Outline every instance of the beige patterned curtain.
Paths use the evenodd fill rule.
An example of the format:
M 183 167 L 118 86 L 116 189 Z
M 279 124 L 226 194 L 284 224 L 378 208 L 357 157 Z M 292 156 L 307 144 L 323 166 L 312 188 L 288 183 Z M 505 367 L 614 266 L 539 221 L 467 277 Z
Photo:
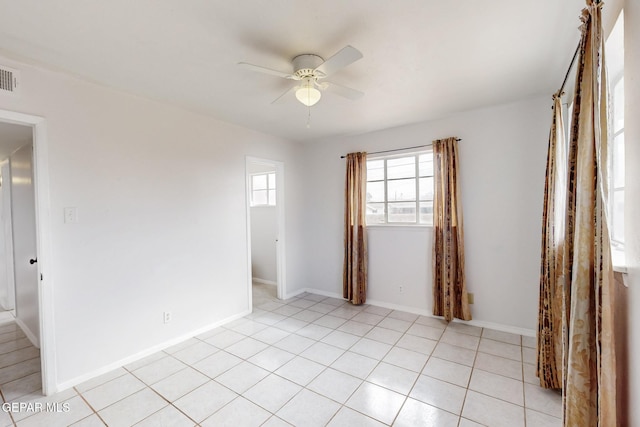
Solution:
M 437 316 L 443 316 L 448 321 L 457 318 L 465 320 L 471 320 L 465 281 L 464 266 L 464 250 L 462 206 L 460 196 L 460 185 L 458 177 L 458 149 L 457 138 L 453 137 L 445 139 L 433 141 L 434 185 L 433 225 L 433 292 L 434 302 L 433 313 Z
M 564 166 L 566 161 L 563 119 L 561 99 L 562 93 L 558 93 L 553 96 L 554 103 L 552 124 L 549 137 L 545 184 L 542 229 L 542 247 L 538 325 L 538 334 L 537 373 L 542 387 L 557 389 L 562 388 L 562 328 L 563 298 L 562 258 L 564 226 L 566 172 Z
M 565 426 L 616 426 L 616 373 L 613 328 L 613 275 L 606 215 L 607 189 L 607 89 L 600 5 L 590 0 L 582 15 L 583 26 L 577 73 L 570 141 L 568 149 L 567 206 L 565 228 L 563 273 L 568 286 L 564 296 L 569 309 L 565 313 L 565 328 L 563 340 L 565 355 L 563 377 L 563 417 Z
M 367 279 L 367 248 L 366 213 L 366 153 L 360 152 L 358 153 L 351 153 L 346 156 L 345 214 L 344 244 L 345 248 L 343 274 L 343 297 L 347 299 L 352 303 L 358 305 L 366 302 Z

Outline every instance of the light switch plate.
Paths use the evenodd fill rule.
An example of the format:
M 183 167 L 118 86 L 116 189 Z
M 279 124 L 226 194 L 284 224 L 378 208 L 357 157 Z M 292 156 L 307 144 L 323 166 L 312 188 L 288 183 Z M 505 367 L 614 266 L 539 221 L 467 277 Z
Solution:
M 69 224 L 78 223 L 78 211 L 76 207 L 65 207 L 64 210 L 64 223 Z

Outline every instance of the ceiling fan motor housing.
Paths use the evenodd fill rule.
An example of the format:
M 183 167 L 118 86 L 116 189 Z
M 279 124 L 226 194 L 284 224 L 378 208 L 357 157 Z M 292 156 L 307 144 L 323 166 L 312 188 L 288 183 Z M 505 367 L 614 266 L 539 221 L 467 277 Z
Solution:
M 294 71 L 293 75 L 300 79 L 311 77 L 316 78 L 321 78 L 325 75 L 318 71 L 313 71 L 325 61 L 319 56 L 311 54 L 303 54 L 296 56 L 293 60 L 293 65 Z

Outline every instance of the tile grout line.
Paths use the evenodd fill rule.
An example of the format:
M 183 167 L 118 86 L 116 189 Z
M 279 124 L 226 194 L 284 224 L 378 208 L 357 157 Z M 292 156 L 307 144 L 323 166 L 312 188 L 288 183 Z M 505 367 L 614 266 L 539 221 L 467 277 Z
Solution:
M 77 394 L 87 405 L 93 412 L 103 423 L 106 427 L 107 423 L 105 421 L 95 409 L 86 399 L 80 392 L 76 387 L 73 387 L 73 390 L 75 390 Z M 79 420 L 78 421 L 78 422 L 83 420 L 86 418 L 90 417 L 91 415 L 88 416 Z
M 475 364 L 478 356 L 480 344 L 482 337 L 484 333 L 484 328 L 481 328 L 480 333 L 478 337 L 478 343 L 475 350 L 474 354 L 474 358 L 466 388 L 465 389 L 464 396 L 463 398 L 459 416 L 458 425 L 462 422 L 464 409 L 465 405 L 467 402 L 467 398 L 470 388 L 471 381 L 475 367 Z M 471 420 L 475 422 L 475 420 Z
M 398 409 L 390 423 L 396 422 L 409 401 L 411 393 L 422 376 L 428 377 L 447 384 L 459 387 L 458 383 L 454 383 L 426 374 L 425 370 L 430 361 L 435 360 L 442 360 L 451 363 L 467 367 L 470 369 L 464 392 L 459 413 L 457 414 L 428 403 L 419 399 L 415 399 L 422 404 L 430 406 L 439 410 L 453 415 L 458 418 L 458 426 L 462 423 L 464 419 L 470 419 L 462 416 L 467 400 L 468 394 L 473 376 L 476 369 L 483 372 L 512 380 L 515 378 L 489 371 L 476 367 L 480 353 L 495 357 L 504 357 L 504 355 L 498 355 L 479 350 L 483 339 L 507 345 L 513 345 L 506 337 L 504 341 L 496 338 L 497 335 L 485 336 L 485 329 L 480 327 L 480 334 L 476 335 L 464 330 L 464 328 L 452 327 L 450 329 L 451 324 L 447 324 L 443 329 L 437 328 L 428 323 L 419 323 L 423 317 L 431 318 L 428 316 L 423 316 L 410 313 L 405 313 L 398 310 L 384 309 L 385 314 L 380 314 L 383 310 L 382 308 L 377 311 L 377 307 L 368 305 L 355 309 L 346 301 L 342 301 L 336 298 L 325 297 L 319 300 L 317 296 L 313 300 L 304 298 L 313 294 L 305 294 L 290 299 L 285 302 L 277 303 L 272 310 L 263 310 L 258 316 L 252 317 L 252 313 L 242 318 L 228 324 L 219 327 L 220 332 L 210 335 L 204 335 L 210 333 L 216 329 L 191 337 L 195 340 L 185 347 L 181 347 L 174 351 L 168 352 L 166 348 L 157 353 L 163 354 L 158 358 L 150 361 L 142 365 L 134 365 L 137 361 L 131 363 L 136 369 L 132 369 L 122 366 L 124 376 L 128 374 L 145 385 L 143 388 L 107 406 L 107 408 L 147 388 L 162 399 L 168 404 L 137 422 L 141 422 L 164 410 L 170 406 L 176 409 L 178 413 L 185 416 L 191 421 L 196 422 L 189 415 L 175 406 L 174 402 L 182 398 L 202 386 L 192 388 L 180 397 L 173 399 L 173 402 L 161 395 L 154 387 L 154 385 L 178 373 L 190 368 L 202 375 L 207 379 L 206 383 L 213 382 L 230 391 L 233 393 L 233 399 L 221 406 L 212 413 L 207 415 L 203 422 L 221 411 L 233 402 L 237 402 L 239 398 L 245 399 L 253 405 L 265 411 L 268 416 L 264 423 L 268 422 L 272 419 L 287 421 L 276 414 L 285 407 L 305 390 L 309 393 L 311 393 L 336 404 L 338 409 L 332 414 L 326 423 L 329 423 L 337 417 L 339 412 L 347 409 L 370 420 L 375 418 L 373 416 L 358 409 L 354 409 L 346 405 L 360 388 L 367 384 L 395 393 L 403 397 L 399 404 Z M 280 379 L 290 382 L 300 388 L 285 401 L 273 412 L 245 396 L 248 391 L 265 381 L 272 375 Z M 321 376 L 329 371 L 330 368 L 341 374 L 358 380 L 358 386 L 345 398 L 343 403 L 325 395 L 321 392 L 316 392 L 308 387 Z M 241 393 L 236 392 L 216 379 L 233 369 L 243 362 L 246 362 L 267 372 L 265 376 L 245 390 Z M 416 377 L 405 392 L 399 392 L 389 387 L 396 387 L 391 383 L 383 381 L 384 385 L 377 384 L 371 381 L 373 373 L 382 366 L 383 362 L 395 368 L 404 369 L 416 375 Z M 303 385 L 284 377 L 275 372 L 297 358 L 323 366 L 318 372 Z M 169 375 L 158 380 L 152 380 L 154 384 L 148 384 L 134 372 L 165 358 L 168 357 L 182 365 L 178 371 L 173 372 Z M 349 372 L 345 372 L 331 366 L 348 353 L 373 360 L 371 367 L 362 378 L 353 375 Z M 238 358 L 239 362 L 221 372 L 217 372 L 214 378 L 194 366 L 209 357 L 220 352 Z M 248 360 L 254 356 L 268 349 L 275 349 L 292 355 L 293 357 L 272 370 L 264 368 L 253 361 Z M 404 350 L 410 352 L 414 352 L 425 357 L 418 371 L 406 368 L 401 364 L 397 364 L 383 360 L 395 349 Z M 328 363 L 323 362 L 321 363 L 302 355 L 310 348 L 319 343 L 340 351 L 339 357 Z M 470 350 L 474 352 L 472 365 L 469 366 L 464 363 L 459 363 L 460 359 L 450 360 L 446 357 L 446 353 L 441 355 L 436 355 L 436 351 L 440 344 L 446 344 L 453 347 L 453 352 L 457 348 Z M 180 352 L 199 344 L 203 343 L 215 349 L 214 352 L 204 357 L 197 356 L 197 360 L 191 360 L 191 356 L 185 355 L 190 361 L 189 363 L 174 355 Z M 474 349 L 470 349 L 443 341 L 444 336 L 448 332 L 473 337 L 477 337 L 477 343 Z M 250 344 L 248 340 L 253 340 L 261 344 L 267 346 L 257 352 L 245 357 L 244 353 L 234 354 L 228 349 L 236 344 L 244 341 Z M 517 381 L 522 384 L 523 396 L 523 413 L 525 426 L 527 422 L 526 417 L 527 409 L 525 391 L 525 372 L 525 352 L 523 342 L 523 338 L 519 335 L 520 347 L 520 379 Z M 234 342 L 223 347 L 219 347 L 205 340 L 213 338 L 224 331 L 231 332 L 242 338 Z M 270 343 L 253 337 L 262 331 L 270 328 L 287 334 Z M 104 421 L 98 413 L 89 403 L 82 394 L 122 377 L 119 375 L 100 384 L 95 385 L 81 393 L 76 387 L 73 388 L 75 392 L 88 406 L 98 417 L 103 423 Z M 337 332 L 350 337 L 346 342 L 338 340 L 333 343 L 341 345 L 338 346 L 322 340 Z M 424 341 L 419 340 L 427 340 L 434 343 L 428 354 L 409 348 L 418 345 L 422 348 Z M 311 336 L 306 336 L 300 331 L 312 325 L 319 327 L 325 328 L 329 331 L 323 335 L 324 329 L 318 329 L 312 333 L 310 332 Z M 389 335 L 378 335 L 374 338 L 367 336 L 372 331 L 377 328 L 394 333 Z M 268 316 L 271 314 L 277 315 L 278 320 L 276 322 L 264 323 L 258 319 L 262 316 Z M 473 390 L 477 393 L 499 401 L 518 406 L 518 405 L 494 396 Z M 330 311 L 326 312 L 326 307 L 320 306 L 325 312 L 315 311 L 312 307 L 319 304 L 333 307 Z M 431 328 L 439 330 L 438 339 L 433 339 L 429 333 L 429 329 L 425 328 Z M 387 322 L 384 326 L 378 326 L 387 319 L 390 319 L 404 323 Z M 307 341 L 295 341 L 296 338 L 309 340 L 310 344 L 305 347 L 297 344 L 306 344 Z M 288 339 L 293 341 L 283 344 L 283 348 L 277 347 L 278 343 Z M 380 317 L 369 317 L 363 316 L 358 319 L 354 319 L 363 314 L 375 315 Z M 378 344 L 389 347 L 382 354 L 378 351 L 386 347 L 379 347 Z M 274 310 L 279 310 L 291 313 L 287 315 L 279 314 Z M 324 324 L 316 322 L 325 317 L 328 322 Z M 358 343 L 363 343 L 361 349 L 356 351 L 355 348 Z M 547 416 L 553 417 L 554 416 L 541 411 L 534 411 Z M 351 369 L 352 373 L 360 370 L 353 371 L 350 366 L 344 365 L 344 369 Z M 400 345 L 397 344 L 408 338 L 408 340 Z M 8 354 L 22 349 L 17 349 L 6 353 Z M 5 401 L 4 395 L 0 389 L 0 394 Z M 415 316 L 411 320 L 407 320 L 409 316 Z M 344 335 L 334 335 L 339 339 Z M 282 322 L 281 326 L 287 329 L 283 329 L 277 325 Z M 291 310 L 281 309 L 288 306 Z M 326 326 L 326 325 L 333 322 L 333 326 Z M 501 347 L 490 347 L 494 350 Z M 413 328 L 418 324 L 421 328 Z M 302 308 L 297 306 L 299 305 L 306 305 Z M 403 328 L 402 332 L 396 328 Z M 180 346 L 180 342 L 173 347 Z M 508 357 L 505 358 L 509 360 L 515 360 Z M 312 312 L 314 315 L 305 315 Z M 331 299 L 331 304 L 326 302 Z M 339 324 L 337 319 L 342 320 Z M 253 322 L 255 326 L 248 323 Z M 16 424 L 11 415 L 12 421 Z M 305 326 L 295 328 L 300 325 Z M 530 354 L 529 349 L 526 354 Z M 391 327 L 397 327 L 393 330 Z M 335 305 L 332 303 L 340 303 Z M 22 363 L 22 361 L 14 364 Z M 371 311 L 366 311 L 371 308 Z M 270 319 L 275 319 L 275 316 Z M 366 332 L 362 333 L 363 332 L 366 328 Z M 394 337 L 397 333 L 397 338 Z M 199 354 L 195 351 L 194 354 Z M 352 366 L 357 368 L 357 365 Z M 370 346 L 375 343 L 373 347 Z M 301 347 L 303 349 L 298 351 Z M 294 306 L 296 310 L 293 310 Z M 377 321 L 376 323 L 370 323 Z
M 479 340 L 478 341 L 478 345 L 476 346 L 473 366 L 471 368 L 471 372 L 469 381 L 466 388 L 465 395 L 465 399 L 464 399 L 466 402 L 466 393 L 468 392 L 470 383 L 471 377 L 473 373 L 473 370 L 477 369 L 490 374 L 499 375 L 506 378 L 510 379 L 514 379 L 511 377 L 505 376 L 503 375 L 488 371 L 484 371 L 483 369 L 477 368 L 475 366 L 476 360 L 478 356 L 478 352 L 479 353 L 487 354 L 491 356 L 496 356 L 493 354 L 480 351 L 479 347 L 480 341 L 483 337 L 484 333 L 484 328 L 482 328 L 481 335 L 478 336 Z M 520 348 L 521 358 L 519 361 L 515 360 L 513 361 L 520 362 L 521 367 L 521 370 L 523 370 L 524 358 L 522 341 L 522 337 L 518 336 L 519 341 L 520 339 Z M 515 345 L 512 343 L 507 341 L 503 341 L 498 339 L 494 339 L 490 337 L 484 337 L 484 339 L 485 339 L 497 342 L 502 344 Z M 514 403 L 512 402 L 506 401 L 497 397 L 485 394 L 486 393 L 479 392 L 479 393 L 491 398 L 503 401 L 504 402 L 514 405 Z M 521 376 L 521 380 L 519 380 L 523 387 L 523 394 L 524 392 L 524 384 L 525 386 L 524 378 L 524 374 L 522 371 Z M 431 358 L 432 357 L 438 357 L 433 355 L 433 350 L 429 355 L 427 362 L 425 363 L 425 367 L 426 365 Z M 440 338 L 440 339 L 437 340 L 436 345 L 443 341 L 441 341 L 442 336 L 447 329 L 446 327 Z M 419 335 L 408 334 L 407 330 L 411 327 L 409 327 L 403 334 L 402 336 L 406 335 L 419 336 Z M 522 406 L 523 410 L 526 409 L 526 405 L 524 401 L 524 395 L 523 397 L 523 404 Z M 375 325 L 372 326 L 377 327 L 381 327 L 385 328 L 382 326 L 378 326 L 379 324 L 382 320 Z M 400 339 L 396 340 L 396 344 L 393 344 L 392 347 L 395 347 L 397 343 L 402 337 Z M 358 315 L 354 315 L 349 319 L 347 320 L 352 320 L 352 318 Z M 456 331 L 452 331 L 455 332 L 459 333 L 463 333 L 465 332 Z M 382 362 L 382 358 L 378 363 L 377 365 L 378 365 Z M 391 312 L 390 312 L 384 317 L 388 317 Z M 352 346 L 345 350 L 346 351 L 350 350 Z M 416 324 L 416 320 L 414 320 L 412 324 Z M 366 336 L 360 336 L 360 339 L 364 338 Z M 427 375 L 421 372 L 419 375 Z M 337 330 L 340 326 L 336 327 L 338 328 L 334 328 L 334 330 Z M 472 334 L 468 334 L 466 335 L 475 336 Z M 505 357 L 503 356 L 498 356 L 496 357 Z M 457 362 L 450 361 L 450 362 L 457 363 Z M 462 415 L 460 414 L 460 418 L 462 418 Z M 457 347 L 454 343 L 453 346 Z M 526 418 L 526 414 L 523 414 L 525 417 Z M 366 309 L 362 311 L 364 313 Z M 507 358 L 507 359 L 512 360 L 514 359 L 511 359 Z M 327 313 L 325 314 L 329 314 L 331 313 Z M 424 367 L 423 365 L 423 369 L 424 371 Z M 516 406 L 520 406 L 518 405 L 516 404 Z M 516 335 L 518 334 L 513 334 Z M 425 337 L 420 337 L 423 338 Z M 453 344 L 448 344 L 451 345 Z M 445 360 L 447 359 L 442 359 Z M 415 382 L 414 385 L 415 387 Z M 382 387 L 385 388 L 387 387 Z M 553 417 L 556 418 L 558 417 Z
M 403 402 L 395 416 L 390 425 L 392 425 L 396 422 L 398 417 L 402 411 L 407 402 L 412 391 L 420 378 L 420 375 L 422 375 L 422 372 L 431 358 L 435 349 L 440 341 L 440 339 L 444 333 L 444 329 L 441 334 L 434 347 L 425 361 L 421 369 L 413 383 L 405 395 Z M 412 326 L 416 324 L 416 322 L 419 316 L 413 322 L 411 326 L 407 330 L 408 331 Z M 406 335 L 406 331 L 403 335 Z M 382 358 L 380 362 L 382 364 Z M 392 350 L 390 348 L 389 352 Z
M 523 407 L 524 427 L 527 427 L 527 412 L 526 410 L 527 406 L 525 389 L 524 374 L 524 352 L 522 344 L 522 335 L 520 338 L 521 348 L 520 346 L 521 353 L 521 357 L 522 363 L 521 361 L 522 375 L 522 389 Z
M 9 416 L 13 426 L 15 426 L 17 425 L 13 417 L 13 414 L 10 412 L 12 411 L 9 411 L 7 412 Z M 6 403 L 7 401 L 4 395 L 4 392 L 3 392 L 0 387 L 0 397 L 1 397 L 3 402 Z
M 327 424 L 331 422 L 342 408 L 347 408 L 367 417 L 373 419 L 371 416 L 364 414 L 359 411 L 353 409 L 346 406 L 346 403 L 365 382 L 367 382 L 366 379 L 362 379 L 354 376 L 348 373 L 331 368 L 331 366 L 335 361 L 330 364 L 331 365 L 326 365 L 323 370 L 316 375 L 313 379 L 308 382 L 306 386 L 305 386 L 293 396 L 284 404 L 280 408 L 280 409 L 284 407 L 289 402 L 298 395 L 304 390 L 317 394 L 322 397 L 326 398 L 340 405 L 340 409 L 339 409 L 332 415 Z M 346 398 L 344 404 L 331 398 L 318 393 L 308 388 L 311 383 L 330 368 L 335 370 L 340 373 L 344 374 L 361 381 L 360 385 Z M 327 334 L 322 338 L 318 340 L 313 340 L 318 343 L 321 342 L 332 347 L 339 349 L 343 351 L 342 355 L 337 358 L 336 361 L 363 339 L 365 335 L 361 336 L 348 333 L 350 332 L 340 331 L 338 329 L 346 323 L 350 321 L 359 314 L 365 311 L 360 309 L 360 313 L 356 314 L 347 319 L 340 325 L 332 329 L 332 331 Z M 339 347 L 334 346 L 328 343 L 324 343 L 322 339 L 336 331 L 337 331 L 356 336 L 359 339 L 346 349 Z M 296 357 L 301 357 L 307 360 L 318 363 L 314 361 L 301 356 L 302 351 L 301 353 L 296 355 Z M 271 345 L 274 345 L 286 338 L 286 336 L 280 340 Z M 376 367 L 382 362 L 382 358 L 377 362 Z M 355 352 L 353 353 L 365 357 L 369 357 Z M 322 317 L 329 315 L 330 311 L 329 313 L 324 313 Z M 272 374 L 279 376 L 274 370 Z M 293 335 L 297 335 L 295 331 L 290 334 Z M 385 355 L 386 356 L 391 349 L 389 349 Z M 336 307 L 339 308 L 346 304 L 341 304 L 343 305 Z M 305 308 L 313 311 L 310 307 Z M 371 371 L 372 373 L 375 369 L 375 366 Z M 313 324 L 313 322 L 308 322 L 308 324 Z M 316 302 L 319 303 L 324 300 Z M 384 315 L 383 319 L 387 317 Z M 274 417 L 278 415 L 273 414 Z M 305 327 L 298 329 L 299 330 Z M 283 379 L 287 380 L 286 378 Z
M 470 382 L 473 371 L 475 369 L 495 375 L 499 375 L 505 378 L 509 379 L 513 379 L 513 378 L 493 372 L 484 370 L 479 368 L 475 368 L 475 362 L 479 353 L 488 354 L 486 355 L 501 357 L 505 356 L 498 356 L 491 353 L 487 353 L 480 350 L 479 345 L 483 338 L 490 341 L 502 344 L 511 345 L 515 345 L 510 342 L 506 341 L 502 341 L 498 339 L 494 339 L 490 337 L 484 337 L 484 328 L 480 328 L 481 330 L 480 335 L 470 334 L 458 330 L 454 330 L 450 331 L 456 333 L 465 335 L 478 337 L 478 344 L 474 350 L 475 353 L 473 366 L 470 367 L 471 369 L 470 377 L 466 388 L 465 389 L 465 397 L 463 401 L 463 408 L 464 406 L 464 401 L 466 401 L 466 396 L 469 389 Z M 420 315 L 412 322 L 411 326 L 409 326 L 398 340 L 395 341 L 397 342 L 391 346 L 395 347 L 400 340 L 406 335 L 423 338 L 426 338 L 418 335 L 414 335 L 407 332 L 416 322 Z M 378 326 L 385 318 L 389 318 L 399 320 L 404 320 L 402 319 L 398 319 L 394 317 L 389 317 L 391 313 L 396 310 L 392 310 L 384 316 L 374 327 L 380 327 L 388 330 L 396 331 L 391 329 L 388 329 L 383 326 Z M 476 392 L 483 395 L 495 399 L 517 406 L 521 406 L 509 401 L 481 392 Z M 524 357 L 522 348 L 524 347 L 520 344 L 521 359 L 519 361 L 517 360 L 511 359 L 507 357 L 506 359 L 515 361 L 516 362 L 520 362 L 521 367 L 524 362 Z M 421 372 L 432 357 L 439 358 L 433 355 L 433 350 L 428 356 L 428 358 L 419 375 L 425 375 L 431 377 L 429 378 L 435 378 Z M 342 324 L 333 329 L 335 331 L 347 322 L 346 321 L 350 321 L 358 315 L 356 314 L 348 319 Z M 449 324 L 443 331 L 440 337 L 436 342 L 436 347 L 441 341 L 442 337 L 448 328 Z M 520 381 L 523 386 L 523 394 L 524 392 L 524 377 Z M 345 350 L 343 349 L 345 352 L 350 350 L 357 342 Z M 522 406 L 523 410 L 527 408 L 524 403 L 524 395 L 523 398 L 523 404 Z M 445 359 L 441 359 L 449 362 L 456 363 L 456 362 Z M 454 344 L 445 343 L 456 347 L 460 347 Z M 456 385 L 458 384 L 451 383 L 447 381 L 443 381 L 450 384 Z M 518 338 L 521 342 L 522 337 L 518 335 Z M 366 308 L 360 311 L 362 312 L 366 312 Z M 366 336 L 359 336 L 360 340 Z M 325 315 L 331 315 L 329 311 L 329 313 L 325 313 Z M 394 391 L 383 386 L 382 387 L 389 390 Z M 458 416 L 462 417 L 462 411 Z M 383 361 L 380 360 L 377 365 Z M 466 349 L 464 346 L 460 348 Z M 309 306 L 308 309 L 312 309 Z M 516 333 L 511 335 L 517 335 Z M 366 379 L 363 381 L 367 382 Z M 424 326 L 429 326 L 428 324 Z M 344 303 L 343 305 L 348 304 Z M 338 308 L 340 307 L 342 306 L 338 306 Z M 399 347 L 402 348 L 404 347 Z M 412 351 L 414 350 L 409 350 Z M 442 381 L 444 380 L 439 380 Z M 558 417 L 553 417 L 556 418 Z

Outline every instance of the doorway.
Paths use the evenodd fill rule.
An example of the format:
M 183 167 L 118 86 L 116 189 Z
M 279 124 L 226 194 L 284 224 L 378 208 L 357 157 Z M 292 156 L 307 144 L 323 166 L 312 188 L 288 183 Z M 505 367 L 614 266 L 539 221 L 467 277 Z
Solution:
M 272 300 L 285 298 L 285 261 L 284 250 L 285 246 L 284 207 L 284 166 L 282 162 L 251 157 L 247 157 L 246 166 L 246 190 L 249 278 L 249 283 L 250 309 Z
M 2 208 L 2 228 L 0 232 L 0 245 L 4 249 L 0 263 L 0 304 L 12 308 L 16 324 L 40 355 L 36 365 L 30 361 L 40 378 L 42 395 L 50 395 L 56 391 L 55 367 L 49 362 L 54 360 L 51 286 L 44 286 L 46 265 L 49 258 L 49 198 L 45 127 L 44 118 L 4 110 L 0 110 L 0 168 L 2 178 L 0 194 Z M 3 330 L 7 331 L 11 328 L 6 324 Z
M 18 188 L 16 194 L 18 201 L 15 211 L 12 194 L 26 174 L 30 174 L 32 161 L 22 162 L 24 154 L 32 150 L 32 130 L 28 127 L 4 123 L 0 123 L 0 322 L 15 321 L 16 309 L 16 274 L 22 284 L 26 274 L 29 282 L 27 288 L 31 293 L 37 284 L 37 279 L 21 262 L 16 272 L 14 256 L 16 243 L 20 246 L 18 250 L 24 253 L 23 232 L 34 232 L 35 223 L 24 227 L 33 217 L 33 206 L 24 206 L 23 188 Z M 37 344 L 37 330 L 33 333 L 32 328 L 21 326 L 33 344 Z M 27 237 L 26 246 L 30 246 L 35 253 L 35 242 Z M 14 243 L 14 226 L 18 228 L 18 235 L 20 241 Z M 26 184 L 26 188 L 33 183 L 30 178 Z M 12 163 L 16 173 L 12 175 L 11 170 Z M 21 313 L 20 319 L 25 319 L 25 313 Z M 17 221 L 13 221 L 14 212 L 17 217 Z M 29 322 L 32 327 L 34 322 Z M 26 318 L 30 317 L 28 312 Z

